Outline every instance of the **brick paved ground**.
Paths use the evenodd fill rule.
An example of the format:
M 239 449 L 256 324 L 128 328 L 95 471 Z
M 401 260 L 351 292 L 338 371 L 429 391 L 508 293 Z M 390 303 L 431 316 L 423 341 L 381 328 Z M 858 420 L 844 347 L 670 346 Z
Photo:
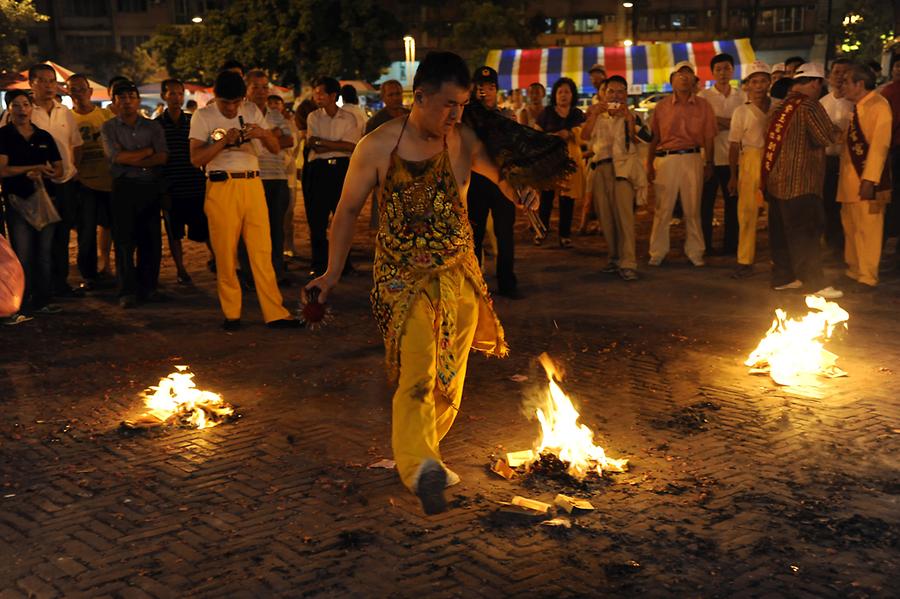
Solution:
M 899 280 L 890 278 L 876 294 L 841 300 L 851 314 L 849 334 L 832 346 L 850 377 L 825 382 L 817 399 L 748 375 L 741 362 L 768 326 L 774 306 L 799 307 L 799 296 L 785 298 L 767 290 L 765 273 L 739 283 L 729 279 L 730 261 L 716 258 L 703 270 L 692 269 L 678 253 L 661 269 L 642 268 L 643 280 L 633 285 L 596 273 L 603 262 L 601 237 L 577 238 L 577 249 L 533 248 L 521 229 L 519 273 L 527 301 L 496 301 L 513 350 L 507 361 L 472 358 L 461 415 L 443 447 L 447 461 L 464 479 L 451 493 L 453 510 L 428 519 L 390 471 L 365 469 L 365 465 L 389 455 L 390 390 L 382 374 L 382 346 L 367 306 L 368 274 L 348 278 L 335 299 L 333 326 L 319 332 L 269 331 L 260 325 L 255 298 L 247 299 L 242 332 L 222 333 L 211 274 L 203 272 L 204 252 L 193 245 L 188 253 L 197 288 L 178 288 L 169 262 L 161 277 L 176 301 L 123 313 L 107 291 L 67 305 L 65 314 L 0 331 L 0 598 L 32 597 L 487 596 L 739 596 L 846 597 L 895 596 L 900 538 L 898 455 L 900 448 Z M 538 432 L 521 412 L 521 400 L 543 383 L 534 358 L 544 350 L 560 361 L 569 374 L 565 385 L 611 455 L 631 458 L 632 471 L 580 490 L 549 482 L 507 482 L 486 471 L 491 453 L 530 447 Z M 200 386 L 221 392 L 241 409 L 240 422 L 205 431 L 167 430 L 136 436 L 120 435 L 117 424 L 140 409 L 136 394 L 180 363 L 191 364 Z M 588 496 L 598 509 L 567 530 L 499 522 L 491 516 L 497 502 L 519 494 L 550 501 L 559 490 Z M 643 216 L 640 251 L 646 255 L 647 218 Z M 365 269 L 367 252 L 361 248 L 357 264 Z

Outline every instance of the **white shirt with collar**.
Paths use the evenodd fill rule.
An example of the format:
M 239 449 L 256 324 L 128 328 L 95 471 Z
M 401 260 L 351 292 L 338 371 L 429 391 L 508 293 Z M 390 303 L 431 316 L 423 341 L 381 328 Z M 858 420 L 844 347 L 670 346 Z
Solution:
M 315 137 L 331 141 L 342 141 L 356 144 L 361 137 L 357 118 L 346 110 L 339 108 L 333 117 L 329 116 L 324 108 L 319 108 L 308 116 L 308 138 Z M 318 152 L 313 148 L 308 155 L 310 160 L 350 157 L 351 151 L 334 151 Z
M 55 140 L 62 158 L 63 174 L 59 179 L 50 179 L 55 183 L 60 184 L 71 180 L 77 172 L 74 162 L 74 148 L 82 146 L 83 142 L 77 123 L 71 110 L 54 99 L 52 111 L 49 113 L 42 107 L 34 103 L 31 120 L 34 125 L 50 133 Z M 10 111 L 6 110 L 0 119 L 0 127 L 9 123 Z
M 698 96 L 708 101 L 712 107 L 716 117 L 731 119 L 735 110 L 746 102 L 746 97 L 742 90 L 731 88 L 727 96 L 720 91 L 714 85 L 699 92 Z M 714 142 L 714 165 L 723 166 L 729 164 L 729 152 L 728 129 L 723 130 L 719 129 Z
M 853 103 L 843 98 L 837 98 L 833 92 L 831 92 L 819 100 L 831 120 L 842 132 L 840 139 L 844 140 L 844 135 L 848 129 L 853 110 Z M 826 148 L 826 155 L 836 157 L 840 156 L 844 143 L 842 141 Z

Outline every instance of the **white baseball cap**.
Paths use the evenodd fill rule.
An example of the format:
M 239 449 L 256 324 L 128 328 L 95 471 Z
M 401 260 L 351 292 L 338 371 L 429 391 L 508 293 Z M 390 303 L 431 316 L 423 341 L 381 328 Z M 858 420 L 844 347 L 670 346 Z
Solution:
M 755 74 L 762 73 L 771 75 L 772 69 L 765 62 L 761 61 L 755 61 L 747 68 L 747 74 L 745 75 L 745 79 L 748 79 Z
M 678 72 L 683 68 L 689 68 L 692 72 L 692 73 L 696 74 L 696 69 L 694 65 L 688 61 L 681 61 L 676 63 L 672 69 L 671 74 L 674 74 Z
M 782 63 L 777 63 L 771 67 L 771 73 L 780 72 L 778 71 L 783 72 L 786 70 L 785 65 L 782 61 Z
M 825 75 L 824 66 L 820 63 L 804 63 L 796 70 L 793 76 L 794 79 L 806 77 L 807 78 L 819 78 L 824 79 Z

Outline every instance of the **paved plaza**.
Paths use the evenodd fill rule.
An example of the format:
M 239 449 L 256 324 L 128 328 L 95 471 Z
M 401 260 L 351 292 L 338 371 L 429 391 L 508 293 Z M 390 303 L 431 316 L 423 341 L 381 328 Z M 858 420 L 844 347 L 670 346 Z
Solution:
M 232 334 L 222 331 L 213 275 L 204 270 L 205 251 L 192 244 L 187 257 L 196 287 L 180 287 L 167 257 L 161 279 L 174 301 L 120 311 L 110 290 L 64 304 L 65 312 L 0 332 L 0 598 L 65 597 L 616 597 L 895 597 L 900 555 L 900 278 L 890 275 L 875 294 L 848 296 L 839 302 L 850 312 L 849 331 L 830 345 L 849 377 L 824 380 L 818 390 L 780 388 L 763 376 L 750 376 L 742 362 L 769 326 L 776 306 L 799 312 L 803 297 L 769 291 L 767 265 L 747 281 L 731 280 L 732 259 L 713 257 L 703 269 L 692 268 L 678 250 L 661 268 L 646 268 L 647 215 L 640 218 L 641 281 L 632 284 L 599 272 L 606 258 L 602 236 L 575 237 L 575 250 L 532 246 L 524 224 L 519 224 L 518 273 L 526 300 L 495 300 L 512 351 L 505 361 L 472 355 L 460 416 L 442 447 L 446 461 L 463 479 L 449 491 L 450 511 L 428 518 L 391 471 L 366 466 L 390 455 L 390 388 L 383 373 L 383 346 L 369 309 L 370 267 L 363 216 L 354 257 L 359 273 L 344 280 L 334 296 L 332 324 L 318 331 L 275 331 L 263 327 L 255 297 L 245 294 L 244 329 Z M 580 486 L 547 479 L 505 480 L 489 471 L 492 456 L 533 446 L 539 426 L 522 411 L 522 401 L 547 385 L 535 358 L 546 351 L 566 369 L 563 384 L 611 457 L 628 457 L 631 471 Z M 175 369 L 175 364 L 190 364 L 199 386 L 218 392 L 239 408 L 240 420 L 208 430 L 168 429 L 124 435 L 118 423 L 141 412 L 139 392 Z M 519 495 L 550 502 L 558 492 L 588 497 L 597 510 L 571 519 L 571 529 L 498 518 L 498 503 Z M 294 285 L 283 290 L 293 303 L 299 295 L 300 262 Z

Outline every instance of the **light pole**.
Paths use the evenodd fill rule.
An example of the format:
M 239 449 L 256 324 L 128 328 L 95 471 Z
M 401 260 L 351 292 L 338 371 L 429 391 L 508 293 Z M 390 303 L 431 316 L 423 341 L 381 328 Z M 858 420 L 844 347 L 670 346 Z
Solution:
M 405 52 L 407 87 L 412 88 L 413 76 L 414 75 L 413 71 L 415 60 L 415 41 L 411 34 L 403 37 Z
M 631 44 L 626 44 L 629 45 L 636 44 L 638 39 L 637 33 L 638 25 L 638 11 L 637 4 L 639 0 L 627 0 L 622 3 L 623 8 L 631 9 L 631 39 L 630 37 Z

